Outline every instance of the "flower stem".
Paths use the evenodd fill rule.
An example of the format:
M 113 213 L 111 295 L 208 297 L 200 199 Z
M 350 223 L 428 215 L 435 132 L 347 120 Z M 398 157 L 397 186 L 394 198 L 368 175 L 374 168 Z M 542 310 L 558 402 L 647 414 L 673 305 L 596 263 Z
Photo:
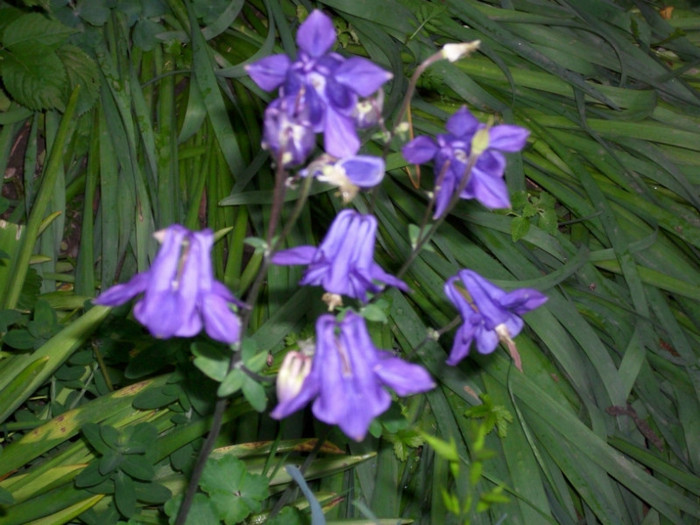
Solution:
M 210 431 L 201 449 L 193 470 L 174 525 L 184 525 L 198 487 L 207 460 L 213 449 L 222 427 L 224 414 L 229 401 L 227 397 L 219 397 L 216 401 Z M 246 303 L 250 306 L 241 313 L 241 333 L 245 334 L 249 326 L 252 309 L 262 288 L 272 253 L 280 246 L 296 222 L 308 198 L 311 185 L 312 177 L 307 177 L 304 182 L 301 194 L 295 205 L 290 218 L 286 223 L 281 234 L 274 243 L 269 253 L 264 256 L 256 277 L 246 297 Z M 271 244 L 278 225 L 284 200 L 286 177 L 286 172 L 278 161 L 274 192 L 274 199 L 267 234 L 267 243 Z M 239 365 L 241 355 L 239 350 L 233 347 L 227 372 L 230 372 Z

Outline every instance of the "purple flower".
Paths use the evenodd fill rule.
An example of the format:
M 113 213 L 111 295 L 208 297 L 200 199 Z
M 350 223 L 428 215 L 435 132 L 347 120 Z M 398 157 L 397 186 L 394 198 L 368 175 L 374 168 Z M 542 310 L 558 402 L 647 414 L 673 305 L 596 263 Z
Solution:
M 365 189 L 373 187 L 382 181 L 385 171 L 385 161 L 380 157 L 361 155 L 353 156 L 338 160 L 328 155 L 322 155 L 309 165 L 307 169 L 301 171 L 299 175 L 316 177 L 320 181 L 329 183 L 338 187 L 345 203 L 350 202 L 356 195 L 360 188 Z
M 319 247 L 309 246 L 300 246 L 275 253 L 271 259 L 274 264 L 283 265 L 294 265 L 303 264 L 309 266 L 299 284 L 304 285 L 322 286 L 330 294 L 346 295 L 367 302 L 367 293 L 377 293 L 383 288 L 377 282 L 397 287 L 407 291 L 406 283 L 388 274 L 374 262 L 373 256 L 377 224 L 376 218 L 371 215 L 363 215 L 353 210 L 345 209 L 338 214 Z
M 281 419 L 299 410 L 313 400 L 312 410 L 315 417 L 328 424 L 336 424 L 350 437 L 358 441 L 363 439 L 373 419 L 387 410 L 391 402 L 391 396 L 385 387 L 392 388 L 400 397 L 430 390 L 436 386 L 428 373 L 419 365 L 409 363 L 375 347 L 368 333 L 364 318 L 348 310 L 342 321 L 338 321 L 330 314 L 319 316 L 316 325 L 316 349 L 310 369 L 306 374 L 301 387 L 290 390 L 288 395 L 283 396 L 271 414 L 273 418 Z
M 308 117 L 308 108 L 295 96 L 275 99 L 266 109 L 264 117 L 264 125 L 262 147 L 271 151 L 276 159 L 285 167 L 303 164 L 315 145 L 315 135 Z
M 456 332 L 453 346 L 447 363 L 454 366 L 468 354 L 472 342 L 476 340 L 477 350 L 484 355 L 493 352 L 500 342 L 506 343 L 513 354 L 514 344 L 511 339 L 519 334 L 524 324 L 520 316 L 540 306 L 547 301 L 547 297 L 537 290 L 525 288 L 507 292 L 492 283 L 473 271 L 465 269 L 460 271 L 457 276 L 450 278 L 445 285 L 445 293 L 458 310 L 465 323 Z M 515 361 L 519 364 L 516 349 Z
M 506 161 L 501 151 L 510 152 L 518 152 L 525 146 L 529 131 L 524 128 L 513 125 L 500 125 L 489 127 L 481 123 L 470 113 L 466 107 L 462 107 L 447 120 L 446 128 L 449 133 L 438 135 L 436 140 L 426 136 L 419 136 L 405 145 L 402 150 L 404 156 L 410 163 L 421 164 L 434 159 L 434 170 L 436 181 L 435 194 L 436 206 L 434 218 L 438 218 L 445 212 L 453 195 L 457 191 L 464 176 L 470 177 L 459 197 L 466 199 L 475 199 L 490 208 L 503 208 L 510 207 L 510 200 L 507 187 L 503 178 Z M 479 156 L 469 175 L 466 173 L 469 156 L 478 152 Z
M 159 338 L 167 338 L 175 336 L 190 337 L 200 332 L 203 326 L 210 337 L 221 342 L 230 344 L 240 341 L 240 319 L 231 309 L 231 303 L 243 306 L 222 283 L 214 280 L 211 258 L 211 253 L 214 237 L 212 231 L 193 232 L 179 225 L 172 225 L 156 234 L 162 241 L 162 245 L 149 270 L 136 275 L 127 283 L 113 286 L 101 294 L 93 301 L 97 304 L 111 306 L 121 305 L 140 294 L 144 294 L 134 307 L 134 315 L 138 321 L 148 328 L 152 335 Z
M 301 95 L 307 107 L 310 122 L 315 132 L 324 132 L 325 150 L 332 155 L 340 158 L 356 154 L 360 145 L 353 119 L 359 97 L 369 97 L 393 76 L 365 58 L 357 57 L 345 58 L 338 54 L 329 51 L 336 39 L 336 33 L 331 19 L 320 11 L 315 9 L 299 28 L 296 39 L 299 49 L 297 60 L 292 62 L 286 55 L 271 55 L 245 67 L 248 73 L 260 88 L 268 91 L 279 88 L 281 97 Z

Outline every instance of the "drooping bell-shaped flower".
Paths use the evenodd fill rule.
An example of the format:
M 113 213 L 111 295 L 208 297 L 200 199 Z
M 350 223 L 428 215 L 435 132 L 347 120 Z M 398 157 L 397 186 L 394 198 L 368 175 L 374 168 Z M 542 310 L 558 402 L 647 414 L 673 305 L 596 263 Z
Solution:
M 280 265 L 307 265 L 308 267 L 300 283 L 302 285 L 322 286 L 328 293 L 348 296 L 366 302 L 370 293 L 378 293 L 387 284 L 407 291 L 406 283 L 387 273 L 374 262 L 374 249 L 377 226 L 377 219 L 371 215 L 364 215 L 348 208 L 337 215 L 325 237 L 319 246 L 300 246 L 278 252 L 272 256 L 272 263 Z
M 529 131 L 524 128 L 513 125 L 499 125 L 488 127 L 477 120 L 466 107 L 462 107 L 449 118 L 446 124 L 447 134 L 437 135 L 436 139 L 425 136 L 420 136 L 407 143 L 402 150 L 403 156 L 411 163 L 420 164 L 434 160 L 435 190 L 435 209 L 434 218 L 440 217 L 445 211 L 465 176 L 469 178 L 459 197 L 466 199 L 476 199 L 488 208 L 510 208 L 510 199 L 504 179 L 506 160 L 501 152 L 518 152 L 525 146 Z M 470 155 L 479 155 L 469 174 L 467 172 Z
M 334 316 L 326 314 L 319 317 L 316 323 L 316 348 L 310 370 L 295 395 L 285 396 L 271 413 L 272 418 L 282 419 L 299 410 L 313 400 L 312 411 L 315 417 L 328 424 L 338 425 L 345 434 L 358 441 L 363 439 L 373 419 L 387 410 L 391 402 L 391 396 L 385 387 L 390 388 L 401 397 L 431 390 L 435 385 L 428 372 L 419 365 L 408 363 L 389 352 L 377 349 L 370 338 L 364 318 L 348 310 L 342 321 L 337 321 Z
M 547 297 L 536 289 L 524 288 L 507 292 L 471 270 L 465 269 L 447 281 L 444 288 L 446 295 L 456 307 L 464 321 L 455 336 L 453 345 L 447 364 L 455 365 L 468 355 L 471 344 L 475 341 L 478 352 L 484 354 L 492 353 L 500 342 L 506 343 L 519 369 L 519 358 L 512 339 L 521 332 L 524 324 L 521 316 L 547 302 Z
M 134 308 L 134 316 L 157 338 L 169 338 L 174 336 L 191 337 L 200 332 L 203 327 L 211 338 L 224 343 L 233 344 L 240 340 L 240 320 L 232 310 L 232 305 L 243 306 L 224 285 L 214 279 L 211 257 L 214 236 L 211 230 L 193 232 L 180 225 L 172 225 L 156 234 L 162 245 L 149 270 L 135 275 L 129 282 L 113 286 L 98 296 L 93 302 L 107 306 L 118 306 L 141 294 Z
M 331 19 L 320 11 L 315 9 L 300 26 L 296 38 L 299 49 L 297 59 L 293 61 L 285 55 L 271 55 L 245 67 L 255 84 L 268 91 L 279 88 L 281 97 L 292 97 L 301 92 L 308 111 L 309 120 L 315 132 L 323 132 L 326 152 L 339 158 L 355 155 L 360 145 L 353 119 L 359 97 L 368 97 L 376 92 L 392 75 L 367 59 L 360 57 L 346 58 L 330 51 L 336 39 L 336 33 Z

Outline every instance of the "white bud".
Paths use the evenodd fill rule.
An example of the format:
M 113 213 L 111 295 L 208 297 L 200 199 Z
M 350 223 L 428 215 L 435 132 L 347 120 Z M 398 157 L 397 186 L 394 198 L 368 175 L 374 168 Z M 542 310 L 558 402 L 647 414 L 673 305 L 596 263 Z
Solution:
M 467 56 L 478 49 L 480 45 L 480 40 L 475 40 L 475 41 L 463 43 L 449 43 L 444 45 L 441 51 L 442 57 L 446 59 L 450 62 L 454 62 L 463 57 Z

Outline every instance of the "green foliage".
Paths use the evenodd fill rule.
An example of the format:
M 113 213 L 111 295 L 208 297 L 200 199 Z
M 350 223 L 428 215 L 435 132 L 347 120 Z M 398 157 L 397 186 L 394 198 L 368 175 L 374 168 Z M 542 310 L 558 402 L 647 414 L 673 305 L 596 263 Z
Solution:
M 245 464 L 234 456 L 226 455 L 218 458 L 209 458 L 205 467 L 200 483 L 201 492 L 196 495 L 191 514 L 188 518 L 188 523 L 218 523 L 222 521 L 228 525 L 242 522 L 252 513 L 260 511 L 262 501 L 269 496 L 268 480 L 265 476 L 252 474 L 248 472 Z M 170 523 L 174 523 L 174 518 L 181 502 L 177 500 L 172 500 L 165 505 L 166 512 L 171 518 Z

